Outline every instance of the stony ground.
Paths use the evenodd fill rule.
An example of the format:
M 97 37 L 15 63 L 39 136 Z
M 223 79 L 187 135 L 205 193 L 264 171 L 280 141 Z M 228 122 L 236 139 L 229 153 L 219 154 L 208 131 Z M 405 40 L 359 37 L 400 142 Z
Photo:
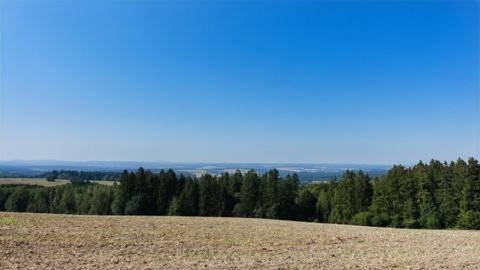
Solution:
M 0 213 L 0 269 L 209 269 L 480 269 L 480 231 L 434 230 L 412 230 L 334 225 L 257 219 L 166 217 L 114 217 Z

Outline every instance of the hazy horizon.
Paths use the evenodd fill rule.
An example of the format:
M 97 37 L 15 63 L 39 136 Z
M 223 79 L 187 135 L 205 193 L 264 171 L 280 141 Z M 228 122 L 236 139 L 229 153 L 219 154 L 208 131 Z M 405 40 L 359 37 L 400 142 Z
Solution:
M 31 163 L 46 163 L 51 164 L 74 163 L 134 163 L 141 164 L 139 163 L 156 164 L 202 164 L 209 165 L 214 164 L 237 165 L 247 165 L 251 164 L 264 165 L 333 165 L 331 166 L 340 165 L 355 165 L 378 166 L 391 166 L 395 165 L 412 166 L 419 162 L 428 163 L 432 160 L 438 160 L 441 162 L 445 162 L 449 163 L 452 161 L 456 161 L 459 159 L 466 161 L 470 158 L 477 158 L 472 156 L 470 157 L 459 157 L 449 160 L 442 160 L 431 158 L 427 160 L 417 160 L 412 162 L 384 163 L 372 163 L 350 162 L 340 162 L 336 163 L 322 162 L 247 162 L 225 161 L 180 161 L 158 160 L 69 160 L 47 159 L 0 159 L 0 163 L 22 163 L 26 164 Z
M 150 1 L 146 2 L 78 1 L 68 3 L 53 1 L 7 1 L 1 1 L 0 55 L 0 161 L 17 160 L 100 161 L 211 163 L 407 164 L 434 159 L 451 161 L 459 158 L 480 157 L 480 102 L 479 5 L 476 1 L 374 2 L 198 2 Z
M 235 164 L 244 165 L 252 164 L 265 165 L 283 165 L 281 164 L 290 165 L 360 165 L 383 166 L 390 166 L 395 164 L 369 163 L 335 163 L 313 162 L 246 162 L 224 161 L 219 162 L 211 161 L 213 162 L 195 161 L 179 161 L 157 160 L 67 160 L 45 159 L 0 159 L 0 164 L 3 163 L 49 163 L 53 164 L 60 163 L 141 163 L 164 164 L 222 164 L 237 165 Z M 404 165 L 411 165 L 415 163 L 409 163 L 407 164 L 401 164 Z M 429 160 L 422 160 L 422 162 L 429 162 Z M 465 161 L 468 158 L 464 158 Z

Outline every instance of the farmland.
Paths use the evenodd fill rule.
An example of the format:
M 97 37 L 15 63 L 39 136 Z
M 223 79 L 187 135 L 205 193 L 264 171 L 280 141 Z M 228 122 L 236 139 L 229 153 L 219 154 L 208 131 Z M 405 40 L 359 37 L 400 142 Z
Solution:
M 0 185 L 13 184 L 31 185 L 35 185 L 46 186 L 46 187 L 63 185 L 70 183 L 70 181 L 66 179 L 57 179 L 54 181 L 47 181 L 46 179 L 42 178 L 0 178 Z M 113 185 L 113 181 L 94 180 L 90 182 L 106 185 Z
M 12 213 L 2 212 L 0 218 L 0 269 L 187 269 L 198 268 L 221 269 L 388 269 L 476 269 L 480 264 L 480 232 L 456 230 L 424 230 L 381 228 L 256 219 L 197 217 L 88 216 Z

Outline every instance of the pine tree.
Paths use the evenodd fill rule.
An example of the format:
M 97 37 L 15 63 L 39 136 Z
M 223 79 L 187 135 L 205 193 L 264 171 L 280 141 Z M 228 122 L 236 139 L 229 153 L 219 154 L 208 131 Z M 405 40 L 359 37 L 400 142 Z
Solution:
M 403 224 L 403 217 L 402 217 L 405 199 L 402 195 L 401 190 L 401 184 L 404 180 L 406 175 L 406 171 L 404 167 L 400 165 L 395 165 L 392 169 L 388 171 L 385 177 L 387 188 L 387 196 L 389 203 L 387 212 L 389 216 L 390 222 L 390 226 L 397 227 L 401 227 Z
M 205 174 L 200 177 L 199 186 L 199 214 L 202 216 L 221 216 L 222 210 L 223 209 L 220 185 L 216 178 L 209 174 Z
M 186 179 L 184 187 L 181 192 L 176 202 L 176 215 L 191 216 L 196 216 L 198 213 L 198 207 L 199 193 L 198 182 L 188 177 Z
M 429 176 L 427 171 L 428 167 L 421 162 L 414 168 L 414 172 L 418 182 L 419 186 L 418 196 L 419 202 L 420 216 L 419 220 L 420 224 L 423 228 L 437 228 L 440 226 L 437 212 L 437 208 L 434 197 L 435 183 Z
M 400 191 L 402 200 L 404 201 L 402 209 L 402 214 L 403 222 L 402 226 L 409 228 L 415 228 L 419 227 L 419 212 L 420 212 L 418 204 L 418 187 L 419 187 L 417 179 L 411 169 L 407 169 L 405 177 L 402 180 L 400 184 Z
M 354 179 L 355 179 L 353 195 L 354 195 L 354 213 L 368 211 L 369 206 L 370 206 L 373 194 L 373 188 L 370 179 L 369 175 L 360 171 L 356 173 Z
M 18 187 L 12 192 L 8 198 L 5 203 L 5 207 L 7 211 L 14 212 L 25 212 L 27 209 L 29 202 L 30 195 L 28 190 L 27 187 Z
M 231 179 L 230 175 L 226 172 L 221 175 L 219 179 L 220 185 L 223 209 L 222 210 L 222 216 L 232 216 L 235 204 L 235 202 L 234 193 L 231 193 L 230 183 Z
M 234 211 L 236 216 L 247 217 L 253 217 L 255 208 L 257 205 L 259 195 L 260 187 L 260 182 L 257 173 L 253 170 L 249 170 L 245 175 L 243 179 L 243 183 L 241 187 L 240 198 L 239 204 L 237 204 Z
M 303 188 L 300 192 L 298 197 L 297 204 L 297 217 L 299 220 L 308 221 L 313 221 L 315 218 L 317 201 L 315 197 L 307 188 Z
M 46 188 L 39 188 L 30 191 L 31 196 L 27 208 L 26 212 L 43 213 L 48 213 L 49 209 L 49 190 Z
M 229 191 L 229 193 L 234 195 L 235 203 L 236 205 L 239 201 L 240 199 L 240 194 L 242 186 L 243 180 L 243 174 L 239 171 L 241 170 L 236 170 L 236 171 L 231 178 L 230 176 Z
M 441 228 L 450 228 L 456 226 L 459 210 L 453 198 L 455 192 L 453 186 L 453 173 L 450 167 L 445 163 L 441 168 L 437 168 L 442 172 L 437 174 L 438 182 L 438 187 L 435 193 L 435 198 L 438 204 L 438 215 Z
M 285 180 L 280 181 L 279 186 L 279 218 L 284 219 L 294 219 L 296 210 L 295 205 L 295 200 L 298 196 L 299 184 L 300 182 L 297 174 L 295 173 L 292 175 L 287 175 Z
M 172 200 L 176 193 L 177 180 L 176 175 L 173 170 L 170 169 L 166 172 L 162 169 L 159 174 L 159 183 L 157 193 L 157 211 L 160 215 L 164 215 L 168 214 L 169 207 Z
M 112 213 L 119 215 L 123 215 L 125 212 L 125 207 L 126 203 L 130 200 L 134 193 L 134 182 L 127 170 L 124 170 L 121 175 L 120 178 L 118 187 L 115 186 L 114 201 L 112 204 Z
M 389 188 L 385 179 L 385 176 L 381 178 L 376 178 L 373 182 L 373 188 L 374 192 L 373 193 L 372 204 L 370 210 L 372 217 L 371 221 L 373 226 L 380 226 L 384 227 L 389 225 L 391 221 L 389 213 L 390 204 L 389 197 Z
M 268 171 L 267 175 L 262 192 L 263 192 L 263 207 L 266 218 L 278 218 L 280 214 L 279 191 L 279 172 L 275 169 Z
M 330 210 L 330 205 L 331 203 L 327 191 L 323 190 L 321 190 L 317 199 L 316 209 L 317 211 L 317 218 L 319 222 L 328 222 L 329 217 L 331 209 Z
M 330 220 L 333 223 L 348 224 L 353 216 L 356 212 L 355 205 L 355 196 L 354 192 L 355 184 L 355 173 L 347 170 L 344 174 L 341 180 L 339 181 L 335 191 L 334 204 L 331 215 Z
M 480 229 L 480 166 L 477 160 L 471 158 L 468 160 L 467 169 L 468 175 L 465 182 L 460 203 L 460 213 L 458 221 L 458 226 L 462 228 L 469 229 Z

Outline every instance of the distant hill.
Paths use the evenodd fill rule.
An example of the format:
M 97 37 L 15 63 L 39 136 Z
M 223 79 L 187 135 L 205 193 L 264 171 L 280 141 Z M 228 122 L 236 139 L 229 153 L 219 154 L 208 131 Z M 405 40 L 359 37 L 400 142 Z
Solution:
M 281 163 L 190 163 L 168 162 L 147 162 L 125 161 L 87 161 L 83 162 L 71 161 L 41 160 L 32 160 L 30 161 L 0 161 L 0 176 L 7 177 L 33 177 L 42 175 L 49 171 L 58 170 L 74 170 L 92 172 L 119 172 L 123 170 L 134 170 L 140 167 L 154 171 L 171 168 L 177 172 L 186 175 L 194 175 L 199 176 L 206 173 L 217 175 L 225 172 L 234 173 L 237 169 L 244 172 L 253 169 L 260 173 L 263 173 L 271 169 L 275 168 L 279 171 L 281 176 L 289 174 L 297 173 L 301 181 L 308 182 L 318 180 L 324 180 L 340 176 L 347 170 L 351 170 L 356 171 L 361 170 L 367 173 L 371 176 L 376 176 L 384 174 L 390 167 L 390 165 L 343 164 L 323 164 Z

